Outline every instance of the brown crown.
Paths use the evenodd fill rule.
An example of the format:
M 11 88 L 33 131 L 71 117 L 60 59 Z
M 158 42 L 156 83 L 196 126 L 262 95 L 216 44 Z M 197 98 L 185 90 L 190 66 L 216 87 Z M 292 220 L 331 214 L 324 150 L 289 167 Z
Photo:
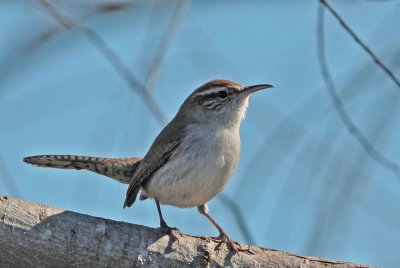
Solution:
M 244 87 L 239 84 L 231 81 L 225 80 L 213 80 L 204 84 L 195 90 L 193 93 L 194 94 L 205 91 L 211 88 L 216 87 L 223 87 L 236 88 L 236 89 L 240 90 Z

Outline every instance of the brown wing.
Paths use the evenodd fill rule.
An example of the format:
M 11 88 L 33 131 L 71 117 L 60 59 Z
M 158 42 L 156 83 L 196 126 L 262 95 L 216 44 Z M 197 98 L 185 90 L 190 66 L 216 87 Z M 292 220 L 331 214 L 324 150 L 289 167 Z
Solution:
M 135 202 L 136 198 L 141 186 L 145 184 L 159 168 L 161 168 L 173 155 L 181 143 L 184 137 L 184 125 L 174 123 L 171 129 L 171 125 L 174 120 L 172 120 L 161 132 L 158 136 L 154 142 L 146 155 L 140 163 L 136 171 L 133 176 L 127 191 L 124 207 L 129 207 Z

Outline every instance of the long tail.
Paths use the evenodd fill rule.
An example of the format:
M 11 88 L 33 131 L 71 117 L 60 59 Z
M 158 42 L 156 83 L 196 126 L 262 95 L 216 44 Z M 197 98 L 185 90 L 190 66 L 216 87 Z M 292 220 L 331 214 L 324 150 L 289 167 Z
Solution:
M 85 156 L 67 155 L 41 155 L 37 156 L 24 157 L 24 162 L 31 164 L 35 166 L 68 169 L 76 169 L 78 170 L 83 169 L 98 173 L 112 178 L 122 183 L 129 184 L 132 177 L 136 169 L 142 158 L 105 158 Z

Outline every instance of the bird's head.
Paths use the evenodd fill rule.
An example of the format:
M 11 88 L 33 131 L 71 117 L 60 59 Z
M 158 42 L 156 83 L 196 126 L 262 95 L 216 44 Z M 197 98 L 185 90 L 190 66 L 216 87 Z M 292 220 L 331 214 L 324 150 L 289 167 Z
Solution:
M 245 86 L 226 80 L 213 80 L 196 89 L 185 101 L 180 109 L 180 113 L 191 120 L 199 122 L 216 122 L 239 123 L 244 116 L 248 105 L 249 96 L 253 93 L 260 90 L 273 87 L 272 85 L 267 84 L 263 84 L 251 86 Z

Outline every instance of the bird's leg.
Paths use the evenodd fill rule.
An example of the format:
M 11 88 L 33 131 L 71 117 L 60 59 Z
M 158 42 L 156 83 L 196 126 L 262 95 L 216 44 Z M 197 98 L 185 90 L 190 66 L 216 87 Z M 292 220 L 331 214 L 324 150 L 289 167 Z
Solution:
M 179 230 L 175 227 L 172 227 L 168 226 L 163 217 L 162 214 L 159 201 L 157 200 L 155 200 L 159 216 L 160 220 L 160 229 L 165 232 L 171 237 L 173 241 L 177 241 L 179 244 L 179 239 L 177 234 L 175 233 L 181 234 Z
M 238 250 L 234 243 L 225 232 L 216 222 L 208 213 L 208 208 L 206 204 L 204 204 L 199 206 L 198 207 L 198 211 L 202 214 L 217 228 L 220 233 L 220 235 L 214 240 L 220 240 L 218 241 L 226 242 L 228 246 L 233 252 L 234 254 L 239 252 L 238 251 Z

